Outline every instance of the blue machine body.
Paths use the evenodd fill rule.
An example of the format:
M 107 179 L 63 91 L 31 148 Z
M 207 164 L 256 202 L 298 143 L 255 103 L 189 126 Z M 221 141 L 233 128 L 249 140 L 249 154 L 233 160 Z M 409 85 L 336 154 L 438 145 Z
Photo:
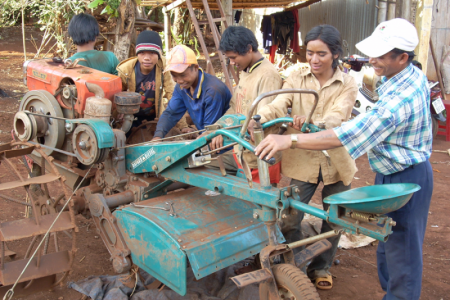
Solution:
M 211 142 L 215 136 L 222 135 L 226 144 L 236 142 L 242 147 L 254 152 L 254 146 L 240 136 L 241 125 L 244 121 L 243 115 L 226 115 L 219 120 L 219 127 L 210 127 L 210 133 L 192 141 L 162 142 L 143 144 L 125 148 L 126 169 L 131 173 L 139 174 L 152 172 L 155 176 L 161 176 L 167 180 L 143 191 L 139 204 L 119 207 L 114 213 L 124 239 L 131 252 L 133 262 L 180 294 L 186 294 L 186 276 L 188 259 L 196 278 L 201 278 L 260 252 L 268 243 L 269 237 L 265 222 L 273 224 L 285 214 L 289 214 L 292 209 L 300 210 L 341 226 L 344 231 L 370 236 L 384 242 L 392 231 L 393 220 L 380 214 L 380 205 L 382 214 L 405 205 L 411 194 L 420 188 L 416 185 L 399 185 L 386 189 L 380 186 L 351 191 L 331 196 L 325 200 L 331 206 L 327 212 L 301 202 L 298 189 L 294 186 L 282 188 L 264 187 L 256 183 L 250 186 L 245 176 L 223 176 L 221 172 L 209 169 L 192 167 L 190 161 L 197 155 L 202 158 L 200 150 Z M 176 181 L 196 187 L 179 192 L 167 194 L 166 187 Z M 100 135 L 108 136 L 103 130 L 103 125 L 86 121 L 94 130 L 101 141 Z M 281 118 L 263 124 L 263 129 L 279 123 L 292 122 L 292 118 Z M 284 238 L 277 228 L 276 236 L 279 243 L 283 242 Z M 220 195 L 212 196 L 206 195 L 207 190 L 215 190 Z M 354 217 L 367 218 L 367 222 L 361 222 Z M 168 205 L 174 210 L 168 212 Z M 360 212 L 372 214 L 366 216 Z M 103 145 L 108 142 L 105 137 Z
M 181 295 L 186 294 L 186 275 L 188 258 L 195 277 L 199 279 L 260 252 L 268 243 L 267 229 L 263 222 L 252 218 L 253 211 L 257 206 L 249 202 L 225 195 L 208 196 L 205 189 L 197 188 L 191 188 L 183 191 L 139 202 L 139 207 L 129 206 L 116 210 L 114 214 L 118 221 L 121 232 L 130 250 L 133 262 L 150 274 L 170 287 Z M 166 201 L 171 203 L 175 216 L 168 211 L 150 207 L 167 208 Z M 276 237 L 280 243 L 285 241 L 279 230 Z M 148 205 L 150 208 L 141 208 Z

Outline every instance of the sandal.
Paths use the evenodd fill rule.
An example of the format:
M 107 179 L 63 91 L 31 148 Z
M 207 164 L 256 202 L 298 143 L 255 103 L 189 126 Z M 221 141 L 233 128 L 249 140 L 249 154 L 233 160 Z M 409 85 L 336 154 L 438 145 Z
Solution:
M 324 290 L 328 290 L 332 288 L 333 287 L 333 283 L 332 276 L 330 275 L 325 276 L 327 277 L 319 277 L 315 279 L 314 278 L 315 287 L 318 289 Z M 330 284 L 328 285 L 319 285 L 320 282 L 327 282 Z

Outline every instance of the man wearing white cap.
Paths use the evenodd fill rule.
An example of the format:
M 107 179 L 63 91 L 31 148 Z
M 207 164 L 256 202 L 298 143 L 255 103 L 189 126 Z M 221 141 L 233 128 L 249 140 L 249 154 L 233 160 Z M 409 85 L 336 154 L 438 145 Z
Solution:
M 382 77 L 383 84 L 378 88 L 379 100 L 372 110 L 336 128 L 312 134 L 294 134 L 290 136 L 269 135 L 256 149 L 256 155 L 272 157 L 276 152 L 291 148 L 315 150 L 326 150 L 342 146 L 347 150 L 354 160 L 367 152 L 371 169 L 376 172 L 375 184 L 404 183 L 417 183 L 422 189 L 415 193 L 407 204 L 398 210 L 387 214 L 397 223 L 387 242 L 380 242 L 377 251 L 377 261 L 380 284 L 386 293 L 383 299 L 398 299 L 413 300 L 420 299 L 422 275 L 422 248 L 433 187 L 433 177 L 431 165 L 428 160 L 431 154 L 432 139 L 429 91 L 427 85 L 427 79 L 423 73 L 411 64 L 418 41 L 417 32 L 413 25 L 403 19 L 395 19 L 379 24 L 372 35 L 355 46 L 368 56 L 376 74 Z M 301 128 L 302 124 L 298 122 L 295 126 Z

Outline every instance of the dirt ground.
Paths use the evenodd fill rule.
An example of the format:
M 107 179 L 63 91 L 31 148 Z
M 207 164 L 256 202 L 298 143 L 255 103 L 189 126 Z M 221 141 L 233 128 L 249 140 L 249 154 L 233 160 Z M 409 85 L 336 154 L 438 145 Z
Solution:
M 424 266 L 422 296 L 422 300 L 431 300 L 450 299 L 450 277 L 447 272 L 450 268 L 450 219 L 447 214 L 449 207 L 448 187 L 450 175 L 450 157 L 442 153 L 433 153 L 430 160 L 434 170 L 434 188 L 424 245 Z M 334 277 L 334 286 L 332 290 L 319 292 L 322 299 L 381 299 L 384 293 L 379 286 L 376 267 L 376 246 L 367 246 L 362 248 L 350 250 L 339 249 L 336 258 L 340 260 L 340 264 L 333 266 L 331 270 Z M 0 144 L 11 141 L 11 132 L 14 115 L 18 108 L 20 99 L 28 89 L 23 85 L 22 74 L 23 54 L 20 28 L 0 29 L 0 89 L 7 93 L 7 97 L 0 97 Z M 86 220 L 81 216 L 77 216 L 77 221 L 80 231 L 77 235 L 77 252 L 72 272 L 67 281 L 78 281 L 91 275 L 114 274 L 107 251 L 95 230 L 95 226 L 91 220 Z M 82 298 L 80 293 L 67 289 L 65 285 L 52 291 L 40 292 L 26 298 L 34 300 L 57 299 L 77 300 Z M 374 183 L 374 173 L 370 170 L 367 157 L 363 156 L 357 160 L 358 171 L 351 187 L 359 187 Z M 0 199 L 0 222 L 22 218 L 24 213 L 23 206 L 8 202 Z M 433 145 L 435 150 L 445 150 L 450 148 L 450 142 L 446 142 L 443 136 L 438 136 Z M 18 243 L 9 247 L 20 253 L 25 251 L 22 244 Z M 12 160 L 25 175 L 25 166 L 17 159 Z M 28 57 L 31 58 L 34 48 L 31 43 L 27 40 Z M 34 38 L 39 38 L 39 32 L 28 27 L 28 39 L 31 31 Z M 0 183 L 9 180 L 3 169 L 0 173 Z M 319 203 L 319 191 L 315 195 L 314 202 Z M 69 243 L 68 239 L 63 243 Z

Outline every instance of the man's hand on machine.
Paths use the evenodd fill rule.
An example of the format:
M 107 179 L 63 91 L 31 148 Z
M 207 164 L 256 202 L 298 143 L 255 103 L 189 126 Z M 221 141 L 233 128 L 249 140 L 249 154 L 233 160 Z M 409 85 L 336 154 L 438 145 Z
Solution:
M 154 141 L 162 139 L 161 137 L 153 137 L 151 141 Z
M 223 145 L 223 139 L 222 135 L 217 135 L 219 136 L 214 137 L 209 145 L 210 149 L 210 150 L 214 150 L 222 147 Z
M 296 130 L 301 131 L 303 124 L 306 120 L 306 116 L 300 116 L 294 115 L 293 118 L 294 122 L 292 123 L 288 123 L 290 124 L 288 125 Z M 251 137 L 251 139 L 254 143 L 254 136 L 253 134 L 254 128 L 256 121 L 255 121 L 252 119 L 251 119 L 248 125 L 248 126 L 247 130 Z M 310 124 L 313 124 L 312 120 L 311 119 Z
M 184 134 L 196 131 L 196 130 L 190 127 L 186 127 L 181 130 L 182 134 Z M 192 133 L 192 134 L 187 136 L 188 139 L 193 139 L 197 138 L 198 135 L 196 133 Z
M 257 146 L 255 150 L 255 154 L 261 159 L 265 158 L 267 160 L 273 157 L 276 152 L 286 150 L 290 148 L 292 144 L 291 137 L 290 135 L 280 135 L 270 134 Z
M 295 129 L 296 130 L 301 131 L 302 127 L 306 120 L 306 116 L 300 116 L 294 115 L 293 118 L 294 122 L 293 123 L 289 123 L 289 126 Z M 313 124 L 312 120 L 310 120 L 310 124 Z

